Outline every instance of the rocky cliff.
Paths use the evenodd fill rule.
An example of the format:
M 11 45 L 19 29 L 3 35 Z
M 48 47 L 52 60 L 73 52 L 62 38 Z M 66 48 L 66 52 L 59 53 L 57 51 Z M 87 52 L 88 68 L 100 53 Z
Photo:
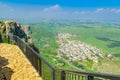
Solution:
M 30 26 L 29 25 L 21 26 L 21 24 L 15 21 L 9 20 L 3 20 L 5 21 L 0 21 L 0 34 L 5 34 L 6 35 L 10 34 L 18 36 L 23 40 L 29 44 L 35 51 L 40 52 L 38 50 L 34 45 L 34 44 L 30 35 L 32 33 L 30 29 Z
M 0 21 L 0 33 L 3 34 L 7 34 L 5 35 L 11 34 L 19 36 L 21 38 L 26 38 L 26 34 L 25 33 L 22 29 L 20 23 L 14 21 L 8 20 L 4 21 Z

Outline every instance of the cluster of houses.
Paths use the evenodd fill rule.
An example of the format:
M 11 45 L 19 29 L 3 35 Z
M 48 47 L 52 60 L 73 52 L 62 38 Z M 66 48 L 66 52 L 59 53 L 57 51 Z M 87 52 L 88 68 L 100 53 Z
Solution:
M 70 38 L 76 35 L 67 34 L 69 33 L 59 33 L 57 37 L 57 41 L 60 46 L 58 50 L 58 55 L 61 56 L 66 56 L 69 61 L 83 60 L 88 59 L 93 61 L 97 63 L 98 63 L 98 59 L 99 57 L 103 58 L 103 56 L 100 50 L 101 49 L 99 49 L 95 47 L 80 41 L 76 40 L 71 40 Z

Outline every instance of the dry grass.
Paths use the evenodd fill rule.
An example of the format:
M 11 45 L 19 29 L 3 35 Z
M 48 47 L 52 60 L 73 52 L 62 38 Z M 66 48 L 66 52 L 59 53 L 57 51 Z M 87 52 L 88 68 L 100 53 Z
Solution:
M 104 59 L 98 64 L 96 62 L 93 66 L 94 69 L 96 69 L 96 71 L 104 73 L 113 74 L 120 74 L 120 62 L 119 64 L 120 60 L 118 58 L 118 60 Z
M 0 64 L 1 62 L 0 69 L 0 77 L 5 79 L 8 80 L 40 80 L 40 77 L 36 71 L 32 66 L 30 63 L 23 54 L 17 46 L 13 45 L 0 43 Z

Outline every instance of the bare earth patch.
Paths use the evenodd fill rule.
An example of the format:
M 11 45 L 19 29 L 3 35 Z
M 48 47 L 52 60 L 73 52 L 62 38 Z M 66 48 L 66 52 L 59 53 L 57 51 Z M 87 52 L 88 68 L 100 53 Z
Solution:
M 120 61 L 120 60 L 116 63 L 111 60 L 107 59 L 104 59 L 101 63 L 100 65 L 100 63 L 98 64 L 95 63 L 93 66 L 94 69 L 96 69 L 96 71 L 104 73 L 113 74 L 120 74 L 120 66 L 118 62 Z
M 39 75 L 36 71 L 32 66 L 25 56 L 23 54 L 19 48 L 17 46 L 8 44 L 0 43 L 0 78 L 2 78 L 4 80 L 42 80 Z

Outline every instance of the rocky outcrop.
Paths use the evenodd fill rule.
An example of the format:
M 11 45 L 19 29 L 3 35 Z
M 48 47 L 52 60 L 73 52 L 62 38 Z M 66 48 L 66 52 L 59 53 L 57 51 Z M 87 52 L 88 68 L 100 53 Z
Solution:
M 28 43 L 32 48 L 38 52 L 39 52 L 38 49 L 34 46 L 34 44 L 30 35 L 33 32 L 30 30 L 30 26 L 29 25 L 26 25 L 26 26 L 21 26 L 21 24 L 15 21 L 12 21 L 12 20 L 4 20 L 4 21 L 0 21 L 0 34 L 5 34 L 5 35 L 12 34 L 13 35 L 19 36 L 23 40 Z M 0 38 L 0 42 L 2 42 Z M 1 38 L 1 37 L 0 37 Z
M 33 42 L 31 36 L 30 36 L 32 33 L 31 29 L 29 25 L 26 25 L 22 27 L 22 29 L 26 35 L 27 39 L 27 42 L 32 45 L 33 45 Z
M 8 35 L 9 34 L 11 34 L 19 36 L 21 38 L 25 38 L 26 36 L 26 35 L 22 29 L 20 23 L 14 21 L 8 20 L 6 21 L 0 21 L 0 33 Z
M 27 38 L 27 42 L 35 51 L 39 52 L 39 51 L 37 47 L 35 47 L 34 43 L 30 35 L 32 34 L 32 31 L 29 25 L 24 25 L 26 26 L 22 26 L 22 29 L 25 33 Z
M 57 42 L 61 45 L 60 46 L 58 50 L 58 55 L 61 56 L 66 56 L 66 59 L 68 59 L 68 61 L 74 61 L 87 60 L 85 59 L 91 60 L 97 63 L 98 62 L 98 58 L 101 58 L 99 57 L 103 58 L 103 56 L 100 50 L 101 49 L 99 49 L 95 47 L 80 41 L 74 40 L 70 40 L 69 38 L 73 37 L 71 36 L 76 36 L 74 35 L 63 33 L 59 33 L 61 34 L 58 34 L 57 38 Z
M 30 38 L 31 31 L 29 31 L 30 27 L 28 25 L 26 26 L 21 26 L 21 24 L 15 21 L 9 20 L 5 20 L 7 21 L 0 21 L 0 33 L 3 34 L 7 35 L 10 34 L 18 36 L 23 39 L 30 44 L 33 44 L 31 37 Z

